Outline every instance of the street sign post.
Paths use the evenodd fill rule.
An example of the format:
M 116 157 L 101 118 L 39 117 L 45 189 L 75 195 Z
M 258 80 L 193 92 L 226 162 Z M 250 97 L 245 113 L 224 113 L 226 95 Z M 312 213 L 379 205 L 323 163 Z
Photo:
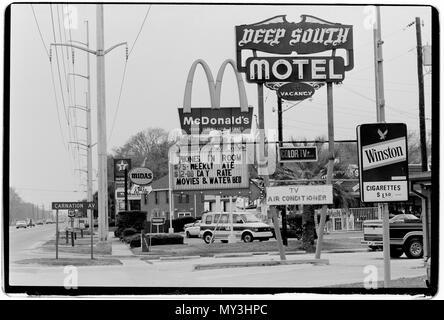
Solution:
M 58 245 L 59 239 L 58 218 L 58 214 L 59 210 L 68 210 L 68 216 L 71 218 L 75 216 L 75 210 L 79 210 L 83 211 L 90 210 L 90 217 L 91 248 L 91 259 L 93 259 L 93 210 L 96 206 L 96 202 L 52 202 L 52 209 L 56 211 L 56 259 L 58 259 Z M 71 234 L 72 240 L 73 244 L 73 234 Z
M 278 154 L 279 158 L 279 162 L 316 162 L 318 159 L 317 152 L 317 148 L 314 146 L 310 146 L 308 147 L 279 147 L 279 152 Z

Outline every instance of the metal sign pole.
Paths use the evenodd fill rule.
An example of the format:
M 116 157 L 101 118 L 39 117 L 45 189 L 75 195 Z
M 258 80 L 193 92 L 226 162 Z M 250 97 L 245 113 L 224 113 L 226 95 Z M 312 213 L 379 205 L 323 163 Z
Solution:
M 91 259 L 93 259 L 93 232 L 94 228 L 93 221 L 93 211 L 94 213 L 93 209 L 90 209 L 90 232 L 91 248 Z
M 259 152 L 258 167 L 262 167 L 262 171 L 266 161 L 265 159 L 265 142 L 264 109 L 263 83 L 258 83 L 257 87 L 258 89 L 258 103 L 259 133 Z M 283 244 L 277 216 L 276 207 L 270 208 L 276 237 L 281 260 L 286 260 L 285 252 Z M 269 187 L 269 178 L 268 172 L 263 175 L 264 184 L 265 188 Z M 266 201 L 264 199 L 262 202 L 262 206 L 266 205 Z
M 328 118 L 328 128 L 329 150 L 329 159 L 328 163 L 326 184 L 331 186 L 332 182 L 334 159 L 334 131 L 333 108 L 333 94 L 332 83 L 328 81 L 327 86 L 327 96 Z M 323 205 L 321 213 L 321 217 L 318 230 L 318 236 L 316 248 L 315 258 L 320 259 L 322 249 L 322 245 L 324 232 L 324 228 L 326 219 L 327 205 Z
M 58 239 L 59 235 L 58 226 L 58 210 L 56 210 L 56 259 L 58 259 Z
M 390 245 L 389 222 L 389 212 L 387 203 L 382 203 L 378 205 L 382 211 L 383 227 L 383 244 L 384 266 L 384 287 L 387 288 L 390 286 L 391 275 L 390 254 Z

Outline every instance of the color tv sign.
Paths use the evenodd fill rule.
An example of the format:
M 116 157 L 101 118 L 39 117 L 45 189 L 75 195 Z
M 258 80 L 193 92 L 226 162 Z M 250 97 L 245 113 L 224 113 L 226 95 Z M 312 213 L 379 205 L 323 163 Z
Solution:
M 359 159 L 361 202 L 383 202 L 404 201 L 408 201 L 408 168 L 407 129 L 405 124 L 401 123 L 376 123 L 372 124 L 362 124 L 357 127 L 357 134 Z

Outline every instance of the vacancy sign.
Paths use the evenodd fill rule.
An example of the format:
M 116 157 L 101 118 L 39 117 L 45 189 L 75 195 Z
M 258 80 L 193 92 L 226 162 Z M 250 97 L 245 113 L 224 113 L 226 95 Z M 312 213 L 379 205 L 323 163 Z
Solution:
M 362 202 L 383 202 L 408 201 L 408 188 L 407 129 L 405 124 L 401 123 L 374 123 L 372 124 L 362 124 L 357 127 L 357 134 L 359 157 L 359 164 L 361 199 Z
M 332 185 L 290 185 L 288 186 L 275 186 L 266 188 L 267 196 L 266 195 L 267 205 L 314 205 L 333 204 L 333 190 Z

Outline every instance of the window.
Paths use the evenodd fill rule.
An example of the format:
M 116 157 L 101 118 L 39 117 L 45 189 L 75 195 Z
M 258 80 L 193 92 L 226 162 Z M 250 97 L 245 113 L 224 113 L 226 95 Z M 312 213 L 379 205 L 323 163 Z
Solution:
M 178 217 L 191 216 L 191 212 L 179 212 L 178 215 Z
M 220 221 L 221 224 L 225 224 L 228 223 L 228 215 L 226 214 L 222 214 Z
M 168 205 L 169 201 L 169 191 L 166 191 L 166 202 Z
M 237 214 L 233 214 L 233 223 L 243 223 L 243 221 L 241 217 L 239 217 L 241 216 Z
M 178 203 L 182 203 L 182 194 L 179 194 L 178 197 Z
M 211 224 L 212 220 L 212 215 L 207 215 L 206 219 L 205 220 L 205 224 Z
M 185 197 L 185 202 L 188 203 L 190 202 L 190 199 L 189 194 L 186 194 Z
M 154 191 L 155 203 L 156 204 L 158 204 L 158 192 L 156 191 Z
M 220 223 L 220 217 L 221 219 L 220 215 L 221 216 L 220 214 L 216 214 L 215 213 L 214 218 L 213 220 L 215 224 Z

